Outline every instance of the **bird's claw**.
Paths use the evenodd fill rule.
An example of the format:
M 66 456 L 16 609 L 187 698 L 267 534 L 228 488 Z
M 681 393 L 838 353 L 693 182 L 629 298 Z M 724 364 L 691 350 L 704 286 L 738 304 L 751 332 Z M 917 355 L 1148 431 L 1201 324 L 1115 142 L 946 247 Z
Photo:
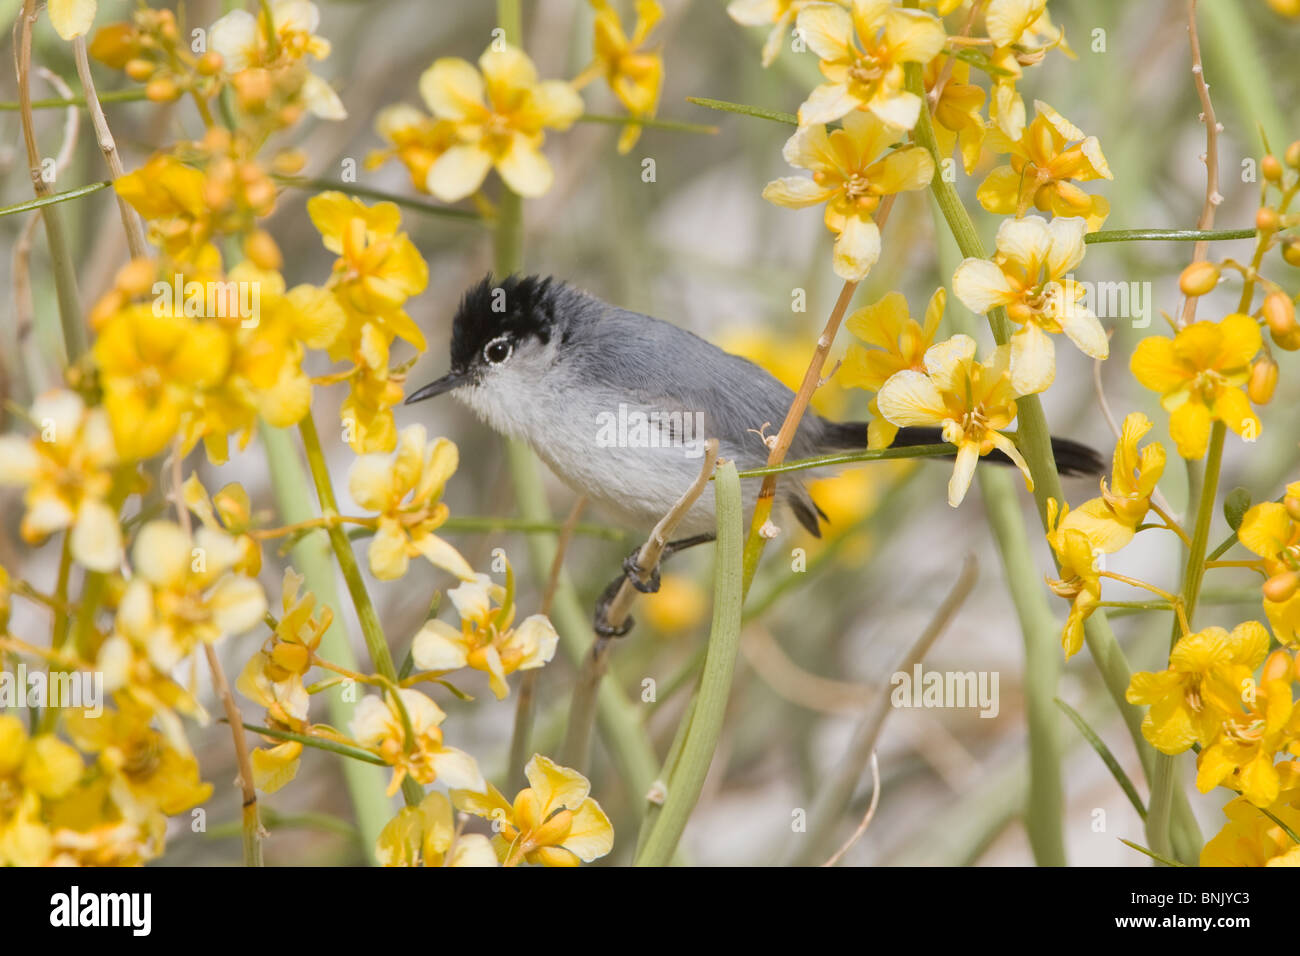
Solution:
M 660 574 L 657 566 L 650 572 L 649 579 L 645 580 L 645 573 L 638 563 L 639 549 L 624 559 L 622 567 L 626 578 L 632 586 L 642 593 L 652 594 L 658 592 L 660 588 Z

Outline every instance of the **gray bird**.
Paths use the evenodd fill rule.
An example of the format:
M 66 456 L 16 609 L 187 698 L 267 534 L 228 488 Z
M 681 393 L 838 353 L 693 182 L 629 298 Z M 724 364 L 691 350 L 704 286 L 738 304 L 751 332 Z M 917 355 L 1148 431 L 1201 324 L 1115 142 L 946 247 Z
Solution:
M 648 532 L 700 474 L 704 440 L 717 437 L 720 457 L 735 461 L 741 471 L 765 465 L 769 450 L 763 435 L 777 432 L 793 400 L 793 392 L 751 361 L 726 352 L 690 332 L 650 316 L 615 307 L 553 277 L 511 276 L 497 283 L 489 276 L 466 292 L 453 321 L 449 374 L 409 395 L 406 405 L 448 392 L 496 431 L 526 441 L 559 478 L 629 527 Z M 866 422 L 832 422 L 809 411 L 803 418 L 786 459 L 790 460 L 866 448 Z M 789 515 L 816 536 L 825 517 L 807 492 L 805 471 L 781 477 L 777 492 L 776 524 Z M 685 539 L 670 544 L 668 552 L 712 539 L 715 524 L 713 490 L 708 488 L 678 526 Z M 1062 474 L 1100 474 L 1104 465 L 1095 451 L 1077 442 L 1053 438 L 1053 449 Z M 911 446 L 941 443 L 938 428 L 902 428 L 893 444 Z M 753 480 L 741 483 L 746 513 L 752 513 L 761 483 Z M 1010 463 L 996 451 L 987 459 Z

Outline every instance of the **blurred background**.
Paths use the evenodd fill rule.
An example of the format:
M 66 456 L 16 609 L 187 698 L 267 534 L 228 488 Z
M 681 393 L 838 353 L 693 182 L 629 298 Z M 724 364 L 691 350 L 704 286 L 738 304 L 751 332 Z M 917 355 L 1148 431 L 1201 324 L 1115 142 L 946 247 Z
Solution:
M 832 527 L 819 542 L 790 527 L 768 549 L 754 587 L 730 711 L 704 794 L 683 840 L 684 857 L 697 864 L 770 864 L 800 853 L 797 817 L 844 759 L 855 727 L 954 583 L 967 553 L 978 557 L 978 585 L 925 660 L 927 670 L 998 672 L 1001 708 L 987 720 L 974 709 L 893 709 L 878 743 L 882 793 L 874 823 L 845 859 L 850 865 L 1032 863 L 1020 815 L 1027 789 L 1022 637 L 977 493 L 955 512 L 946 503 L 944 464 L 859 465 L 813 487 Z M 660 117 L 717 126 L 712 135 L 649 128 L 627 156 L 615 153 L 618 126 L 588 122 L 546 137 L 557 180 L 547 196 L 525 203 L 525 270 L 560 276 L 614 303 L 666 319 L 759 362 L 790 384 L 798 383 L 839 289 L 820 209 L 788 211 L 759 198 L 765 182 L 791 172 L 780 155 L 789 126 L 690 105 L 692 95 L 795 111 L 817 80 L 816 59 L 786 50 L 768 70 L 758 64 L 765 30 L 736 25 L 720 0 L 664 0 L 667 16 L 656 32 L 667 70 Z M 1109 228 L 1194 226 L 1204 195 L 1204 133 L 1192 81 L 1183 1 L 1052 0 L 1050 10 L 1078 57 L 1053 52 L 1020 83 L 1027 105 L 1040 98 L 1101 142 L 1115 180 L 1087 185 L 1110 200 Z M 476 59 L 490 41 L 495 9 L 481 0 L 317 2 L 333 53 L 318 69 L 340 92 L 348 119 L 301 125 L 308 176 L 335 180 L 351 160 L 361 186 L 416 198 L 406 171 L 395 163 L 366 172 L 364 156 L 383 145 L 371 127 L 378 109 L 401 100 L 420 105 L 417 78 L 440 55 Z M 1260 123 L 1279 150 L 1300 134 L 1300 72 L 1293 67 L 1300 26 L 1260 0 L 1209 0 L 1201 5 L 1205 68 L 1221 123 L 1219 227 L 1251 226 L 1259 194 L 1247 160 L 1261 155 Z M 639 627 L 615 647 L 608 677 L 628 690 L 662 757 L 689 695 L 681 677 L 709 632 L 712 554 L 705 548 L 673 559 L 661 594 L 638 605 Z M 1153 327 L 1143 330 L 1125 318 L 1103 320 L 1115 333 L 1100 384 L 1117 418 L 1137 409 L 1151 416 L 1172 457 L 1161 487 L 1176 509 L 1186 505 L 1186 478 L 1154 398 L 1128 374 L 1127 356 L 1181 304 L 1176 282 L 1192 246 L 1149 242 L 1091 246 L 1076 279 L 1151 284 Z M 308 750 L 297 780 L 267 800 L 271 864 L 348 864 L 364 860 L 336 756 Z M 428 290 L 407 305 L 431 343 L 409 378 L 418 385 L 444 373 L 451 317 L 462 291 L 492 268 L 492 240 L 483 226 L 405 210 L 402 220 L 431 267 Z M 1144 865 L 1117 837 L 1143 842 L 1141 821 L 1094 753 L 1062 716 L 1067 845 L 1072 864 Z M 917 317 L 956 261 L 925 192 L 902 194 L 884 231 L 882 258 L 853 300 L 855 308 L 899 289 Z M 398 427 L 418 421 L 458 443 L 461 463 L 445 497 L 455 517 L 516 515 L 501 440 L 451 401 L 397 409 Z M 165 863 L 236 864 L 240 860 L 236 774 L 226 727 L 193 731 L 203 777 L 216 785 L 204 834 L 174 819 Z M 1229 440 L 1223 489 L 1244 486 L 1260 501 L 1297 476 L 1297 361 L 1281 352 L 1282 378 L 1257 443 Z M 526 47 L 544 78 L 572 78 L 590 62 L 592 12 L 585 0 L 524 0 Z M 127 252 L 108 191 L 64 207 L 87 305 L 109 287 Z M 1111 453 L 1113 438 L 1099 410 L 1090 360 L 1064 346 L 1045 406 L 1053 430 Z M 448 737 L 475 755 L 489 779 L 502 780 L 515 709 L 474 684 L 477 705 L 446 699 Z M 162 145 L 199 131 L 187 104 L 107 103 L 106 111 L 129 171 Z M 286 189 L 268 226 L 285 253 L 288 283 L 323 281 L 332 261 L 304 213 L 306 191 Z M 445 579 L 421 562 L 399 583 L 369 583 L 399 661 Z M 1066 664 L 1058 693 L 1088 719 L 1136 780 L 1136 756 L 1085 650 Z M 638 538 L 610 526 L 574 537 L 565 563 L 588 607 Z M 0 205 L 30 199 L 11 68 L 0 72 Z M 636 839 L 632 811 L 643 795 L 625 790 L 598 740 L 590 778 L 618 836 L 606 864 L 628 863 Z M 532 613 L 547 569 L 531 567 L 521 534 L 461 532 L 447 535 L 478 568 L 502 547 L 519 572 L 522 610 Z M 16 325 L 12 294 L 3 295 L 3 360 L 40 389 L 58 383 L 46 344 Z M 560 655 L 540 673 L 536 750 L 556 752 L 575 671 Z M 1249 574 L 1219 571 L 1210 579 L 1201 621 L 1230 625 L 1263 615 Z M 17 496 L 0 497 L 0 563 L 43 581 L 55 575 L 57 543 L 32 552 L 17 537 Z M 1180 564 L 1173 536 L 1142 535 L 1109 566 L 1172 587 Z M 273 509 L 262 448 L 256 441 L 219 470 L 190 457 L 209 489 L 238 479 L 261 510 Z M 1170 628 L 1167 613 L 1113 618 L 1133 669 L 1159 668 Z M 84 112 L 58 190 L 107 176 Z M 865 420 L 868 396 L 830 379 L 813 404 L 826 415 Z M 71 56 L 43 19 L 36 32 L 35 61 L 76 86 Z M 0 287 L 8 291 L 26 216 L 0 218 Z M 996 162 L 988 153 L 971 178 L 958 171 L 958 185 L 989 246 L 998 220 L 974 203 L 975 188 Z M 31 249 L 34 308 L 55 307 L 40 231 Z M 1186 782 L 1206 836 L 1218 831 L 1226 791 L 1198 795 Z M 228 673 L 236 674 L 263 639 L 256 632 L 221 645 Z M 211 24 L 223 11 L 219 0 L 175 4 L 188 26 Z M 38 133 L 46 151 L 66 135 L 63 110 L 39 110 Z M 861 782 L 833 842 L 837 846 L 867 810 L 870 776 Z M 354 453 L 326 436 L 332 470 L 347 512 L 345 475 Z M 1235 284 L 1200 301 L 1199 316 L 1216 318 L 1235 307 Z M 317 389 L 316 421 L 335 422 L 342 389 Z M 583 90 L 590 112 L 622 112 L 602 83 Z M 547 495 L 557 518 L 569 512 L 574 494 L 548 474 Z M 262 579 L 274 602 L 282 571 L 271 546 Z M 126 17 L 130 3 L 101 0 L 98 26 Z M 23 608 L 11 628 L 42 633 L 44 619 Z M 101 92 L 129 85 L 118 72 L 96 67 Z M 1090 480 L 1066 484 L 1074 504 L 1097 493 Z M 339 608 L 361 655 L 365 652 L 351 608 Z M 19 0 L 0 0 L 0 23 L 15 20 Z M 1223 255 L 1247 255 L 1250 240 L 1216 246 Z M 808 571 L 791 571 L 795 548 L 806 549 Z M 790 310 L 794 289 L 806 290 L 807 312 Z M 1046 543 L 1034 545 L 1044 575 L 1052 568 Z M 839 360 L 852 336 L 842 330 L 831 359 Z M 1023 496 L 1026 525 L 1038 528 L 1029 495 Z M 654 680 L 656 701 L 642 702 L 643 681 Z M 645 158 L 656 161 L 654 182 L 641 178 Z M 1138 598 L 1108 584 L 1107 600 Z M 61 94 L 38 78 L 36 98 Z M 261 710 L 241 699 L 250 720 Z

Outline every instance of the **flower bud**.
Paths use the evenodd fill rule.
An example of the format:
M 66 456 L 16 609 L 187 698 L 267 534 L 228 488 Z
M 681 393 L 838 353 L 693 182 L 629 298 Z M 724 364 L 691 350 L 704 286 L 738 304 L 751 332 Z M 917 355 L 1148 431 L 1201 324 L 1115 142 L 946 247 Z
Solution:
M 1284 293 L 1275 291 L 1267 295 L 1263 301 L 1262 312 L 1271 332 L 1275 338 L 1285 336 L 1294 331 L 1297 327 L 1295 308 L 1290 298 Z
M 1290 143 L 1285 152 L 1284 157 L 1286 164 L 1293 169 L 1300 170 L 1300 139 Z M 1300 0 L 1297 0 L 1297 7 L 1300 8 Z
M 1294 595 L 1300 586 L 1300 572 L 1288 571 L 1271 577 L 1263 584 L 1263 595 L 1267 600 L 1277 603 L 1285 602 Z
M 258 268 L 269 271 L 277 271 L 283 266 L 283 258 L 277 245 L 270 235 L 265 230 L 259 230 L 250 234 L 244 241 L 244 253 Z
M 125 63 L 124 70 L 128 77 L 137 82 L 144 82 L 150 79 L 156 70 L 155 65 L 149 60 L 138 58 L 129 60 Z
M 1282 258 L 1290 265 L 1300 268 L 1300 240 L 1293 236 L 1288 236 L 1283 239 L 1281 249 Z
M 1264 357 L 1252 365 L 1248 382 L 1247 392 L 1252 402 L 1257 405 L 1264 405 L 1271 401 L 1278 381 L 1279 371 L 1277 363 L 1268 357 Z
M 1194 262 L 1184 269 L 1179 280 L 1180 289 L 1185 296 L 1194 297 L 1205 295 L 1215 287 L 1220 277 L 1220 272 L 1218 266 L 1209 262 Z
M 1284 500 L 1284 506 L 1288 515 L 1293 522 L 1300 523 L 1300 497 L 1288 495 Z
M 1274 183 L 1280 182 L 1283 174 L 1283 168 L 1281 163 L 1273 154 L 1268 154 L 1262 158 L 1260 165 L 1260 169 L 1263 176 L 1267 181 Z
M 213 76 L 220 72 L 224 64 L 224 60 L 221 54 L 214 51 L 208 51 L 200 57 L 197 63 L 196 68 L 199 74 L 205 76 Z
M 118 272 L 114 284 L 126 295 L 131 297 L 140 296 L 151 290 L 157 273 L 157 265 L 154 260 L 146 257 L 140 257 L 132 260 Z
M 1293 660 L 1287 652 L 1279 649 L 1270 654 L 1266 660 L 1261 672 L 1260 681 L 1261 685 L 1278 680 L 1287 680 L 1293 665 Z
M 1255 222 L 1257 230 L 1262 233 L 1268 233 L 1275 232 L 1280 227 L 1281 221 L 1280 217 L 1277 211 L 1271 207 L 1263 206 L 1257 212 Z
M 168 102 L 176 100 L 180 96 L 180 91 L 173 79 L 166 77 L 156 77 L 148 82 L 146 89 L 146 97 L 153 102 Z

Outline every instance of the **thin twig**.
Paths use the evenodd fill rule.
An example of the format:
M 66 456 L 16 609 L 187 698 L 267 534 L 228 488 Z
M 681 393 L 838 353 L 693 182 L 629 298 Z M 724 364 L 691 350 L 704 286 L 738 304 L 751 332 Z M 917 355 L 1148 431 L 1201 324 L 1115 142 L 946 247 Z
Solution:
M 242 717 L 214 645 L 206 642 L 204 648 L 215 691 L 220 699 L 232 733 L 242 797 L 242 807 L 244 862 L 246 866 L 263 866 L 261 839 L 263 831 L 258 815 L 258 801 L 247 740 L 243 728 Z M 172 487 L 170 495 L 187 538 L 192 535 L 192 521 L 183 497 L 183 456 L 178 442 L 172 453 L 171 466 Z
M 1197 92 L 1202 110 L 1200 118 L 1206 127 L 1206 152 L 1203 159 L 1207 167 L 1205 200 L 1197 224 L 1199 230 L 1208 230 L 1212 228 L 1217 207 L 1223 200 L 1219 187 L 1219 161 L 1217 147 L 1218 134 L 1222 128 L 1217 121 L 1209 93 L 1209 86 L 1205 79 L 1196 20 L 1197 0 L 1187 0 L 1188 25 L 1193 73 Z M 1198 297 L 1186 296 L 1184 301 L 1179 322 L 1180 328 L 1194 322 Z M 1194 247 L 1192 263 L 1205 261 L 1208 250 L 1208 241 L 1200 240 Z
M 603 635 L 597 635 L 579 673 L 571 700 L 569 719 L 562 751 L 562 764 L 580 770 L 585 769 L 589 756 L 591 731 L 595 716 L 599 686 L 606 667 L 611 639 Z M 693 506 L 710 482 L 718 459 L 718 440 L 711 438 L 706 442 L 704 461 L 699 475 L 683 495 L 656 525 L 638 553 L 636 565 L 643 581 L 648 581 L 658 566 L 669 537 Z M 638 592 L 629 580 L 625 579 L 606 609 L 605 622 L 615 630 L 626 621 Z
M 97 95 L 89 63 L 85 37 L 80 35 L 74 38 L 72 43 L 76 67 L 85 96 L 88 109 L 100 148 L 103 153 L 112 178 L 116 180 L 125 175 L 115 142 L 102 107 Z M 126 234 L 128 249 L 132 259 L 142 258 L 149 255 L 141 222 L 133 209 L 121 195 L 116 195 L 117 203 Z
M 820 865 L 823 867 L 834 867 L 861 837 L 866 831 L 874 817 L 880 798 L 881 786 L 878 761 L 876 753 L 873 749 L 870 759 L 870 766 L 873 782 L 872 797 L 867 811 L 863 819 L 854 832 L 835 854 Z
M 507 773 L 507 792 L 516 793 L 526 785 L 524 769 L 531 745 L 532 734 L 536 711 L 536 689 L 541 670 L 531 669 L 524 672 L 519 685 Z M 552 605 L 562 572 L 565 555 L 574 535 L 575 529 L 588 499 L 583 495 L 576 500 L 560 531 L 547 582 L 539 608 L 539 613 L 549 618 Z

